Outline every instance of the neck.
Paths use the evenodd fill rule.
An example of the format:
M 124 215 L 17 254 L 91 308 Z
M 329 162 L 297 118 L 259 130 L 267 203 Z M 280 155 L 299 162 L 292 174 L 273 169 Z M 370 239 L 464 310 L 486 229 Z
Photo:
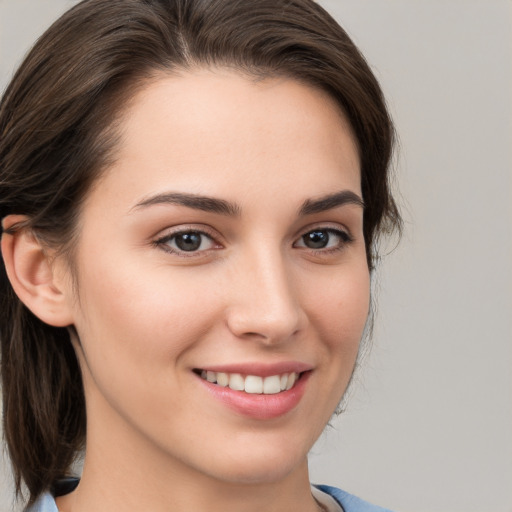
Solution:
M 234 476 L 220 478 L 213 472 L 207 474 L 188 465 L 169 454 L 144 437 L 136 434 L 116 419 L 113 423 L 97 425 L 88 422 L 87 446 L 81 480 L 76 490 L 56 500 L 60 512 L 88 512 L 95 510 L 106 512 L 149 510 L 153 512 L 189 512 L 193 510 L 204 512 L 224 512 L 231 509 L 240 512 L 281 512 L 285 511 L 302 512 L 318 512 L 319 508 L 311 494 L 306 456 L 299 460 L 288 473 L 251 477 L 246 475 L 241 479 L 234 470 Z
M 99 467 L 86 457 L 82 478 L 76 490 L 68 495 L 57 498 L 59 512 L 89 512 L 96 509 L 105 512 L 148 510 L 155 512 L 187 512 L 194 510 L 205 512 L 224 512 L 229 509 L 239 512 L 281 512 L 285 511 L 302 512 L 318 512 L 319 508 L 311 494 L 306 461 L 291 474 L 278 481 L 270 482 L 243 483 L 219 481 L 205 475 L 195 473 L 186 468 L 181 471 L 176 467 L 161 472 L 153 466 L 148 472 L 141 466 L 128 465 L 121 463 L 115 468 Z

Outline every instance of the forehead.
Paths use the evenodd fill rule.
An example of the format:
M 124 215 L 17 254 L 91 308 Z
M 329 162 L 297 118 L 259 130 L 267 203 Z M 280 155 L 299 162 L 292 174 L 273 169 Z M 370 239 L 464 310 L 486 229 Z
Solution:
M 176 75 L 163 75 L 139 90 L 122 116 L 120 124 L 121 135 L 114 165 L 106 172 L 101 188 L 105 191 L 109 184 L 128 192 L 132 202 L 137 202 L 143 192 L 156 193 L 166 188 L 187 192 L 225 195 L 238 194 L 245 186 L 246 194 L 276 190 L 308 189 L 310 195 L 330 193 L 335 189 L 348 188 L 360 194 L 360 172 L 357 146 L 349 124 L 335 101 L 322 91 L 287 78 L 270 78 L 257 81 L 236 72 L 224 69 L 197 69 Z

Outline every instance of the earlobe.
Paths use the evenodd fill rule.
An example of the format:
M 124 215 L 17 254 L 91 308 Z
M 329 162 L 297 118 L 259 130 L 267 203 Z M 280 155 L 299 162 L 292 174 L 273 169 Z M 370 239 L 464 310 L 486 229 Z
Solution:
M 27 218 L 20 215 L 9 215 L 2 220 L 3 232 L 1 243 L 2 254 L 8 277 L 15 292 L 23 303 L 39 318 L 44 322 L 55 327 L 63 327 L 73 324 L 73 319 L 66 287 L 56 278 L 55 269 L 48 252 L 34 233 L 28 228 L 15 229 L 15 225 L 24 224 Z

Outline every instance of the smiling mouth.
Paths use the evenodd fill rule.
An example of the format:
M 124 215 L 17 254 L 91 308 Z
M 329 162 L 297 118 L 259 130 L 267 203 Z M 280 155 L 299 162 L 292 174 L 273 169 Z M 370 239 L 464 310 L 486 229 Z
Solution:
M 240 391 L 250 394 L 277 394 L 292 389 L 303 373 L 292 372 L 264 377 L 253 375 L 244 375 L 237 373 L 232 373 L 209 371 L 198 369 L 193 371 L 204 380 L 222 387 L 230 388 L 231 390 Z

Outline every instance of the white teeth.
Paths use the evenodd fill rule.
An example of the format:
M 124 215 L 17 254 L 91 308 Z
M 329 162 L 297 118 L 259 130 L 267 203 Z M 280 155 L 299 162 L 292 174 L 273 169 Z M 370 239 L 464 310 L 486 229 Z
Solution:
M 228 387 L 233 390 L 240 391 L 244 391 L 250 394 L 276 394 L 282 391 L 288 390 L 292 388 L 298 379 L 299 375 L 294 372 L 287 374 L 269 376 L 264 378 L 259 376 L 250 375 L 244 376 L 240 374 L 236 373 L 231 374 L 223 372 L 215 372 L 202 370 L 200 376 L 205 380 L 223 387 Z
M 217 374 L 217 384 L 223 387 L 227 387 L 229 384 L 229 376 L 227 373 L 219 372 Z
M 244 379 L 241 374 L 230 374 L 229 379 L 229 387 L 234 390 L 243 391 L 244 389 Z
M 280 390 L 283 391 L 285 390 L 287 385 L 288 379 L 288 374 L 283 374 L 280 379 Z
M 245 392 L 252 394 L 259 394 L 263 393 L 263 381 L 262 377 L 249 375 L 245 379 Z
M 287 390 L 291 389 L 296 381 L 297 377 L 297 374 L 295 373 L 290 373 L 288 377 L 288 381 L 286 386 L 286 390 Z
M 280 384 L 280 376 L 276 375 L 275 376 L 271 376 L 267 377 L 263 380 L 263 393 L 266 394 L 275 394 L 280 392 L 281 391 Z

